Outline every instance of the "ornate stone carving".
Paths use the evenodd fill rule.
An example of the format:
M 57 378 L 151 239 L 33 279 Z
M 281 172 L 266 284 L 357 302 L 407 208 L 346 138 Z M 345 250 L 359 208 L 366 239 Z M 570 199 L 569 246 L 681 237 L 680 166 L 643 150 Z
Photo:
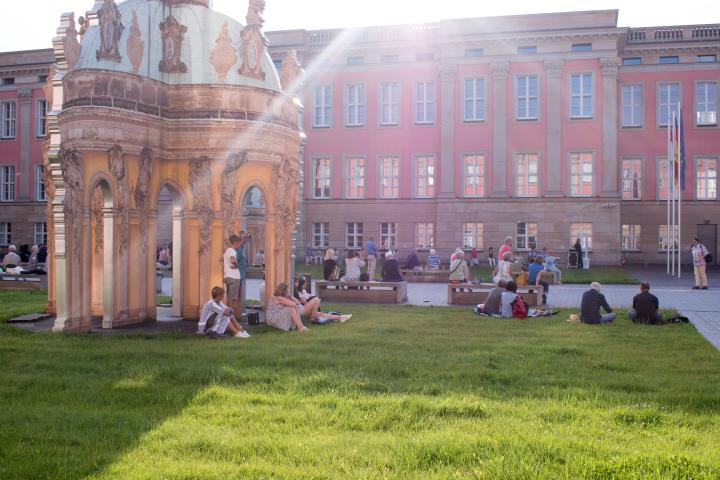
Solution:
M 282 64 L 280 72 L 280 77 L 282 88 L 286 91 L 290 90 L 291 87 L 302 74 L 303 72 L 298 61 L 296 51 L 292 48 L 284 58 Z
M 556 78 L 562 75 L 563 64 L 563 60 L 549 60 L 544 62 L 544 68 L 548 77 L 552 77 Z
M 232 45 L 232 39 L 229 32 L 229 25 L 226 20 L 216 41 L 216 46 L 211 54 L 210 60 L 221 83 L 225 83 L 226 76 L 229 71 L 236 62 L 238 58 L 237 51 Z
M 50 164 L 46 163 L 43 168 L 43 179 L 45 190 L 46 200 L 47 200 L 45 212 L 45 218 L 48 234 L 51 230 L 54 223 L 53 212 L 53 203 L 55 196 L 55 184 L 52 179 L 52 172 Z
M 145 45 L 141 37 L 141 33 L 136 12 L 133 11 L 132 23 L 130 29 L 130 33 L 127 42 L 127 53 L 132 66 L 132 72 L 137 73 L 142 63 Z
M 266 0 L 249 0 L 248 11 L 246 15 L 246 22 L 248 26 L 252 25 L 255 26 L 262 27 L 264 23 L 264 19 L 263 15 L 266 4 Z
M 78 40 L 78 34 L 74 17 L 74 14 L 70 13 L 71 14 L 64 14 L 61 18 L 61 28 L 65 26 L 65 32 L 63 40 L 63 47 L 65 56 L 69 69 L 73 69 L 79 60 L 81 51 L 81 46 Z
M 614 58 L 602 58 L 600 62 L 601 66 L 601 72 L 602 76 L 617 76 L 619 71 L 620 62 L 619 59 L 612 57 Z
M 121 20 L 121 16 L 114 0 L 106 0 L 101 8 L 98 12 L 98 16 L 100 27 L 101 46 L 96 53 L 96 60 L 109 60 L 119 62 L 122 60 L 119 50 L 119 43 L 124 27 Z
M 188 180 L 193 198 L 193 212 L 197 214 L 200 221 L 200 243 L 199 254 L 202 255 L 210 250 L 212 224 L 214 219 L 214 213 L 211 202 L 211 181 L 210 160 L 206 157 L 191 160 Z
M 163 46 L 162 51 L 163 57 L 159 64 L 160 71 L 167 73 L 187 73 L 187 66 L 180 60 L 181 54 L 182 44 L 187 27 L 181 24 L 170 14 L 165 21 L 160 23 L 160 27 Z
M 153 150 L 148 147 L 144 147 L 141 152 L 139 158 L 139 170 L 137 179 L 134 190 L 134 194 L 135 208 L 140 211 L 140 222 L 139 226 L 140 240 L 140 247 L 143 255 L 147 254 L 147 228 L 148 218 L 147 199 L 149 195 L 151 178 L 152 178 L 153 160 Z
M 267 44 L 267 40 L 262 32 L 261 28 L 264 22 L 263 15 L 265 4 L 265 0 L 250 0 L 246 17 L 247 25 L 241 33 L 242 57 L 242 64 L 238 72 L 244 76 L 264 80 L 265 78 L 265 73 L 262 68 L 262 62 Z
M 82 160 L 78 151 L 71 149 L 61 148 L 58 154 L 58 159 L 60 163 L 65 190 L 63 202 L 63 209 L 65 225 L 66 239 L 68 243 L 76 261 L 80 259 L 82 248 L 82 224 L 81 220 L 82 214 L 84 185 L 82 167 Z
M 247 162 L 247 151 L 232 153 L 228 158 L 221 179 L 221 208 L 223 212 L 225 220 L 225 239 L 229 238 L 231 234 L 237 232 L 237 224 L 241 216 L 242 209 L 237 200 L 237 192 L 236 188 L 238 183 L 240 167 Z
M 491 73 L 493 79 L 499 79 L 497 80 L 507 79 L 510 66 L 509 62 L 493 62 L 490 69 Z
M 99 253 L 102 251 L 104 240 L 104 215 L 103 211 L 104 207 L 104 196 L 101 188 L 97 186 L 93 194 L 91 210 L 92 214 L 92 222 L 94 234 L 94 247 L 95 253 Z
M 273 178 L 272 187 L 274 205 L 273 206 L 276 218 L 275 223 L 275 234 L 276 238 L 274 252 L 277 257 L 281 252 L 289 250 L 288 239 L 288 235 L 294 228 L 296 220 L 296 216 L 297 190 L 299 182 L 298 161 L 287 156 L 283 156 L 281 163 L 273 168 Z
M 107 151 L 108 159 L 108 169 L 112 175 L 115 181 L 117 221 L 118 229 L 118 249 L 121 254 L 127 251 L 128 245 L 129 201 L 129 190 L 125 156 L 122 149 L 119 145 L 115 145 Z

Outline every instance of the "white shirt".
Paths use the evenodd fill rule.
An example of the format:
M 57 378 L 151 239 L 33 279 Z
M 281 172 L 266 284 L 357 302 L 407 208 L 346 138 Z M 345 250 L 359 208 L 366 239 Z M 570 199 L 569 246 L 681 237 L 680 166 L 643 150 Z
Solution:
M 214 331 L 216 327 L 220 324 L 220 317 L 224 316 L 224 313 L 227 307 L 222 301 L 218 302 L 214 300 L 210 300 L 202 308 L 199 320 L 198 327 L 198 331 L 202 333 L 205 331 L 205 327 L 208 319 L 214 313 L 218 315 L 218 320 L 212 330 Z
M 232 248 L 228 248 L 225 252 L 223 256 L 223 263 L 224 269 L 223 278 L 241 279 L 239 268 L 232 268 L 237 259 L 236 254 L 237 256 L 236 250 Z
M 358 281 L 361 274 L 361 267 L 365 267 L 365 262 L 359 257 L 354 257 L 346 260 L 346 278 L 349 280 L 353 280 Z

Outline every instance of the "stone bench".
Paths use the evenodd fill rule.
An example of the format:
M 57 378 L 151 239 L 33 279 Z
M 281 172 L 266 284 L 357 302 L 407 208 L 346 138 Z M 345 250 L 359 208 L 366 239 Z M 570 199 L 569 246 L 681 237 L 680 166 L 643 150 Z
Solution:
M 447 270 L 429 270 L 425 269 L 421 270 L 409 269 L 404 269 L 400 272 L 408 283 L 446 283 L 448 280 L 450 272 Z
M 407 302 L 407 282 L 353 282 L 331 281 L 316 281 L 315 284 L 317 295 L 323 302 L 384 304 L 397 304 Z
M 47 275 L 42 275 L 26 274 L 28 275 L 18 274 L 0 273 L 0 290 L 47 290 Z
M 488 283 L 480 284 L 448 284 L 448 305 L 475 305 L 485 303 L 487 297 L 490 291 L 498 285 Z M 537 306 L 542 303 L 543 287 L 537 287 L 535 285 L 518 287 L 516 292 L 531 307 Z

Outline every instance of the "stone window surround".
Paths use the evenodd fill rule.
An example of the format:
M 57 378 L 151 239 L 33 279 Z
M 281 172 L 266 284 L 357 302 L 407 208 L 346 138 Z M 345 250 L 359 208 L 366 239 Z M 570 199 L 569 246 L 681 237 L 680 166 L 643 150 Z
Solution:
M 526 151 L 514 151 L 512 154 L 512 197 L 517 198 L 538 198 L 541 196 L 542 178 L 541 174 L 542 168 L 542 154 L 538 151 Z M 518 168 L 519 157 L 525 155 L 534 155 L 536 158 L 537 167 L 536 171 L 537 181 L 537 194 L 533 195 L 529 194 L 519 194 L 517 186 Z
M 720 108 L 720 80 L 711 78 L 709 79 L 696 79 L 693 84 L 693 126 L 698 128 L 705 129 L 720 128 L 720 123 L 718 120 L 718 115 Z M 703 124 L 697 123 L 697 118 L 698 84 L 714 83 L 716 86 L 716 105 L 715 103 L 716 121 L 714 124 Z
M 367 113 L 368 115 L 367 106 L 368 105 L 367 98 L 367 88 L 365 80 L 358 82 L 353 82 L 345 83 L 343 90 L 344 99 L 343 103 L 344 107 L 344 115 L 343 124 L 345 128 L 355 129 L 360 128 L 365 128 L 367 124 Z M 349 104 L 349 93 L 351 88 L 356 88 L 361 87 L 359 91 L 362 93 L 362 103 L 356 97 L 356 111 L 355 120 L 360 120 L 360 116 L 357 109 L 362 106 L 364 110 L 362 117 L 362 122 L 354 123 L 348 122 L 349 118 L 350 105 Z
M 343 198 L 352 200 L 368 198 L 367 185 L 368 185 L 367 178 L 368 170 L 367 157 L 366 155 L 352 154 L 348 154 L 343 157 Z M 349 186 L 350 178 L 350 173 L 349 164 L 351 159 L 359 159 L 363 160 L 363 172 L 364 174 L 362 178 L 363 182 L 363 195 L 359 196 L 350 196 Z
M 46 121 L 46 117 L 49 106 L 44 98 L 42 99 L 36 99 L 35 108 L 35 134 L 36 138 L 44 138 L 47 133 Z M 41 112 L 45 113 L 41 116 L 40 114 Z M 44 112 L 42 106 L 44 103 Z
M 623 156 L 620 160 L 620 200 L 624 202 L 634 202 L 643 200 L 644 181 L 647 178 L 646 173 L 646 162 L 644 156 Z M 640 161 L 640 176 L 639 180 L 640 184 L 640 198 L 636 199 L 626 199 L 622 198 L 623 192 L 623 184 L 622 186 L 623 179 L 622 177 L 623 165 L 625 161 Z
M 436 240 L 435 237 L 436 231 L 434 223 L 430 222 L 416 222 L 414 225 L 414 242 L 415 248 L 419 251 L 428 251 L 433 248 Z M 421 234 L 419 228 L 421 225 L 425 226 L 425 231 L 423 235 L 430 240 L 430 245 L 425 245 L 421 246 L 419 241 L 418 241 Z
M 35 163 L 34 182 L 34 199 L 37 201 L 47 201 L 47 195 L 45 191 L 45 185 L 44 176 L 45 166 L 41 163 Z
M 645 86 L 645 82 L 640 81 L 620 84 L 619 93 L 620 109 L 618 117 L 619 117 L 619 125 L 620 129 L 630 129 L 634 130 L 643 129 L 645 125 Z M 624 125 L 623 122 L 623 88 L 627 86 L 632 87 L 636 86 L 640 88 L 640 121 L 639 125 Z
M 323 200 L 332 198 L 332 189 L 333 167 L 333 157 L 330 155 L 312 155 L 310 161 L 310 166 L 311 170 L 310 174 L 311 180 L 311 199 L 321 199 Z M 315 182 L 316 178 L 315 173 L 315 160 L 321 160 L 326 158 L 329 162 L 329 177 L 330 181 L 329 192 L 328 196 L 316 196 L 315 191 Z
M 391 239 L 391 247 L 397 248 L 398 228 L 398 222 L 380 222 L 380 248 L 385 249 L 385 239 Z M 383 233 L 383 225 L 387 225 L 388 229 L 386 233 Z
M 12 242 L 12 222 L 0 222 L 0 245 L 5 246 L 9 246 Z
M 567 119 L 571 121 L 586 120 L 592 120 L 596 118 L 596 104 L 597 97 L 595 93 L 596 87 L 596 82 L 595 75 L 592 71 L 582 70 L 577 71 L 568 71 L 567 74 L 568 100 L 568 114 Z M 572 100 L 573 96 L 572 85 L 572 79 L 573 75 L 590 75 L 591 79 L 590 93 L 591 101 L 591 115 L 586 115 L 584 114 L 576 116 L 572 115 Z M 582 109 L 582 98 L 588 94 L 583 91 L 581 85 L 581 91 L 580 95 L 581 103 L 581 111 Z
M 656 81 L 656 104 L 655 108 L 656 116 L 655 122 L 657 129 L 666 129 L 668 124 L 666 123 L 661 123 L 660 118 L 660 103 L 661 97 L 660 92 L 661 86 L 665 85 L 669 85 L 673 84 L 678 85 L 678 98 L 682 103 L 683 95 L 683 81 L 667 81 L 663 80 L 661 81 Z M 672 114 L 673 109 L 672 105 L 669 109 L 671 111 L 668 113 Z M 668 122 L 672 121 L 672 119 L 668 117 Z
M 468 124 L 484 123 L 487 121 L 488 103 L 488 80 L 486 74 L 479 74 L 477 75 L 466 75 L 461 78 L 461 91 L 463 92 L 462 97 L 462 122 Z M 476 82 L 481 79 L 483 83 L 482 94 L 482 98 L 484 106 L 481 118 L 468 118 L 468 113 L 466 109 L 467 105 L 466 88 L 466 82 L 469 80 L 473 80 Z
M 542 99 L 541 95 L 542 89 L 542 74 L 538 72 L 534 72 L 532 73 L 516 73 L 513 78 L 513 109 L 514 107 L 513 116 L 513 120 L 515 123 L 536 122 L 540 121 L 542 114 L 541 103 Z M 519 81 L 520 77 L 535 77 L 537 82 L 537 93 L 536 97 L 537 105 L 537 117 L 519 117 L 519 108 L 520 100 L 518 95 Z M 529 113 L 529 101 L 528 103 L 528 115 Z
M 332 128 L 332 116 L 333 94 L 334 93 L 332 84 L 318 84 L 313 87 L 313 100 L 312 123 L 312 128 Z M 325 105 L 323 97 L 323 100 L 322 106 L 318 104 L 318 88 L 326 89 L 329 90 L 329 103 Z M 328 111 L 326 115 L 324 113 L 325 119 L 325 124 L 316 124 L 317 117 L 316 113 L 318 108 L 327 109 Z
M 329 222 L 312 222 L 311 225 L 311 233 L 313 248 L 328 248 L 329 242 L 329 233 L 330 231 L 329 226 L 330 226 Z M 316 239 L 319 236 L 321 240 L 321 244 L 317 244 Z M 319 231 L 320 232 L 316 232 L 316 226 L 318 225 L 321 227 Z
M 718 179 L 720 178 L 718 174 L 718 166 L 720 163 L 720 155 L 704 154 L 702 155 L 695 155 L 693 158 L 693 173 L 692 177 L 694 181 L 694 200 L 702 202 L 713 201 L 717 201 L 718 197 Z M 698 173 L 699 171 L 699 163 L 704 160 L 711 160 L 715 161 L 715 196 L 711 198 L 700 198 L 698 194 L 700 192 L 698 183 L 699 179 Z M 686 172 L 686 184 L 687 182 L 687 170 Z
M 621 251 L 626 252 L 642 252 L 642 224 L 621 224 Z M 631 238 L 631 237 L 635 239 L 636 248 L 624 248 L 624 238 L 626 238 L 624 233 L 625 227 L 628 227 L 628 234 L 627 238 Z
M 0 164 L 0 203 L 16 201 L 17 197 L 17 170 L 16 165 L 10 164 Z M 5 190 L 12 184 L 12 191 L 13 195 L 9 199 L 4 199 L 5 195 L 9 197 L 9 193 Z M 6 183 L 4 177 L 6 168 L 13 173 L 8 175 L 8 180 Z
M 465 250 L 471 250 L 474 248 L 478 251 L 484 251 L 484 223 L 480 222 L 463 222 L 462 228 L 463 248 Z M 466 245 L 465 242 L 466 234 L 473 237 L 473 245 L 471 246 Z M 472 225 L 473 232 L 469 233 L 465 226 Z M 478 238 L 480 244 L 478 247 L 477 243 Z
M 389 80 L 387 81 L 379 81 L 377 87 L 377 125 L 382 128 L 393 127 L 398 127 L 401 125 L 402 111 L 402 99 L 403 91 L 402 82 L 398 81 Z M 392 116 L 392 106 L 396 104 L 398 108 L 398 115 L 394 122 L 383 122 L 384 88 L 387 85 L 397 85 L 397 98 L 392 98 L 390 103 L 389 103 L 391 111 L 391 118 Z
M 438 168 L 436 155 L 431 153 L 417 153 L 412 155 L 412 197 L 418 199 L 429 199 L 436 198 L 437 194 L 437 176 Z M 426 171 L 426 178 L 433 178 L 433 191 L 432 195 L 428 195 L 422 196 L 418 195 L 417 182 L 418 179 L 417 174 L 417 161 L 421 158 L 428 158 L 432 159 L 433 171 L 432 177 Z
M 595 149 L 576 149 L 568 152 L 567 160 L 568 170 L 567 168 L 568 176 L 568 181 L 567 188 L 568 196 L 574 198 L 587 198 L 597 196 L 597 184 L 598 180 L 597 176 L 598 172 L 598 165 L 597 153 Z M 572 191 L 572 155 L 577 154 L 588 154 L 588 153 L 592 155 L 592 192 L 590 195 L 581 193 L 575 194 Z M 582 170 L 579 175 L 582 177 Z M 582 185 L 582 178 L 581 183 Z
M 17 129 L 18 113 L 17 100 L 4 100 L 0 102 L 0 139 L 5 140 L 13 140 L 17 138 Z M 10 105 L 10 104 L 14 105 L 14 118 L 6 118 L 5 114 L 6 112 L 6 105 Z M 12 135 L 5 135 L 5 122 L 11 122 L 13 126 L 12 129 Z
M 583 222 L 570 222 L 570 245 L 574 245 L 577 238 L 580 238 L 583 251 L 591 252 L 593 250 L 592 246 L 593 240 L 592 241 L 593 233 L 593 226 L 592 222 L 581 221 Z M 578 233 L 576 233 L 572 230 L 579 225 L 580 227 Z M 585 230 L 585 226 L 589 225 L 589 235 Z
M 402 164 L 402 156 L 398 153 L 389 153 L 387 154 L 379 154 L 377 158 L 377 163 L 376 167 L 377 173 L 376 177 L 377 181 L 377 192 L 376 199 L 396 199 L 401 198 L 401 194 Z M 387 196 L 383 196 L 383 161 L 386 159 L 397 159 L 397 171 L 398 169 L 397 180 L 398 184 L 397 191 L 397 195 Z
M 438 104 L 438 89 L 435 80 L 431 79 L 426 79 L 424 80 L 417 80 L 414 82 L 413 93 L 413 116 L 414 124 L 420 126 L 434 126 L 437 120 L 438 112 L 437 108 Z M 420 103 L 418 99 L 418 92 L 420 83 L 426 85 L 425 90 L 425 94 L 422 102 L 425 106 L 425 116 L 426 120 L 420 121 L 418 119 L 418 104 Z M 433 104 L 434 111 L 431 119 L 427 120 L 428 115 L 427 112 L 427 105 Z M 433 85 L 433 93 L 432 98 L 427 94 L 427 85 Z
M 348 249 L 362 249 L 364 245 L 364 226 L 363 222 L 345 222 L 345 247 Z M 349 242 L 351 236 L 353 239 L 354 243 L 352 246 Z M 352 229 L 350 228 L 352 225 Z
M 461 188 L 461 198 L 484 198 L 488 197 L 488 188 L 487 184 L 488 176 L 488 152 L 481 150 L 479 151 L 469 151 L 460 153 Z M 468 176 L 465 170 L 465 159 L 469 156 L 473 156 L 482 157 L 483 161 L 482 162 L 483 166 L 482 171 L 482 187 L 483 195 L 466 195 L 465 188 L 465 181 Z

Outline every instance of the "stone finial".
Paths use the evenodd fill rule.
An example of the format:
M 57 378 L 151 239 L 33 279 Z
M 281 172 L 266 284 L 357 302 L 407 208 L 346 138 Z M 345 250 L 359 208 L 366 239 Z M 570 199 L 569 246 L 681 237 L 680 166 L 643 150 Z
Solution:
M 291 49 L 284 58 L 282 62 L 280 73 L 279 72 L 282 87 L 285 91 L 289 91 L 293 85 L 303 73 L 298 60 L 296 50 Z
M 246 21 L 248 26 L 256 26 L 261 27 L 264 23 L 264 19 L 263 15 L 266 4 L 266 0 L 249 0 L 248 11 L 246 17 Z
M 57 35 L 53 40 L 54 54 L 59 69 L 64 71 L 74 68 L 80 58 L 81 46 L 78 40 L 78 34 L 76 27 L 74 13 L 63 13 L 61 17 L 60 25 L 57 30 Z

